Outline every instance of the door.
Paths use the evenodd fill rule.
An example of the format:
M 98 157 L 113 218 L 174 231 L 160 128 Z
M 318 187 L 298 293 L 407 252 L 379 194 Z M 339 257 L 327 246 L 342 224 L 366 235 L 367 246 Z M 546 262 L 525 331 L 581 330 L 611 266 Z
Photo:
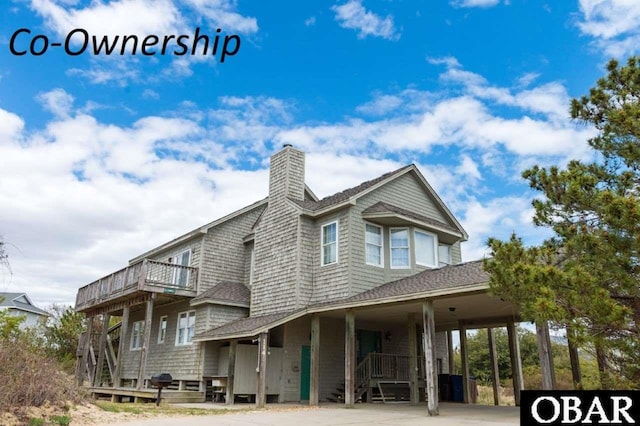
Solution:
M 367 355 L 372 352 L 377 353 L 381 352 L 381 331 L 359 330 L 357 331 L 358 347 L 358 362 L 362 361 Z
M 310 393 L 310 346 L 301 346 L 300 379 L 300 401 L 308 401 Z

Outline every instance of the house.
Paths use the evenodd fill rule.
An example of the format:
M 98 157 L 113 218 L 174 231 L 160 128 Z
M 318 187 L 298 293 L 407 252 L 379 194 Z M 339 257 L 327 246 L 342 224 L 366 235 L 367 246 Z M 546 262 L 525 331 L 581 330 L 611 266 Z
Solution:
M 268 401 L 336 401 L 351 406 L 359 400 L 389 399 L 428 400 L 429 414 L 438 414 L 438 374 L 453 372 L 452 331 L 481 326 L 508 326 L 516 387 L 521 390 L 522 376 L 514 324 L 519 318 L 514 306 L 488 294 L 488 277 L 479 261 L 461 264 L 460 244 L 468 235 L 415 165 L 409 165 L 320 200 L 305 183 L 305 154 L 287 144 L 270 158 L 269 196 L 131 259 L 127 266 L 79 289 L 75 309 L 103 322 L 102 333 L 94 333 L 92 320 L 80 346 L 77 376 L 79 383 L 87 379 L 94 395 L 111 395 L 113 399 L 153 397 L 150 380 L 154 374 L 169 373 L 174 380 L 172 391 L 163 393 L 168 400 L 205 399 L 210 397 L 232 403 L 238 399 L 255 400 L 259 406 Z M 468 368 L 465 361 L 466 338 L 462 338 L 464 400 L 469 401 Z M 121 317 L 120 325 L 107 329 L 111 315 Z
M 50 315 L 45 311 L 35 306 L 26 293 L 16 293 L 0 292 L 0 310 L 6 310 L 10 316 L 23 316 L 24 320 L 20 325 L 21 329 L 36 326 Z

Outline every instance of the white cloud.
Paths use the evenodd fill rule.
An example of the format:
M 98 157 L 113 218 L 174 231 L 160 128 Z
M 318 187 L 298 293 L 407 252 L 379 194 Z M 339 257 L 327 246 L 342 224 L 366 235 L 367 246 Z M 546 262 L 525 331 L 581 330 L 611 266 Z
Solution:
M 399 40 L 400 34 L 395 27 L 393 16 L 389 15 L 383 18 L 376 14 L 366 9 L 362 4 L 362 0 L 349 0 L 348 2 L 340 5 L 335 5 L 331 8 L 335 13 L 335 19 L 342 28 L 358 30 L 358 38 L 365 38 L 368 36 L 380 37 L 389 40 Z
M 74 98 L 64 90 L 59 88 L 43 93 L 39 94 L 37 98 L 43 106 L 43 107 L 51 112 L 58 117 L 68 117 L 74 102 Z
M 619 57 L 637 53 L 640 40 L 640 2 L 633 0 L 580 0 L 579 5 L 582 15 L 582 19 L 578 24 L 581 32 L 594 38 L 597 46 L 605 51 L 607 55 Z
M 356 110 L 362 113 L 372 115 L 382 115 L 387 114 L 400 106 L 403 102 L 401 97 L 393 95 L 382 95 L 378 96 L 371 101 L 357 107 Z
M 316 17 L 314 16 L 312 16 L 308 18 L 304 21 L 305 26 L 309 27 L 310 26 L 314 26 L 316 23 Z
M 452 0 L 450 3 L 452 6 L 462 8 L 470 8 L 475 7 L 486 8 L 495 6 L 499 4 L 501 0 Z M 505 4 L 509 4 L 506 1 Z

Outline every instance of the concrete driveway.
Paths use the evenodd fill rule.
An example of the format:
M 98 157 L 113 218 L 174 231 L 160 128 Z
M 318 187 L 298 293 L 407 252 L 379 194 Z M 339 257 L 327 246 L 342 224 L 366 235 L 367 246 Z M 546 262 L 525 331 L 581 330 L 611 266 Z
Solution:
M 230 425 L 276 425 L 280 426 L 335 425 L 475 425 L 483 426 L 494 425 L 519 425 L 519 407 L 500 407 L 441 403 L 440 408 L 440 416 L 430 418 L 426 413 L 426 406 L 411 406 L 407 404 L 357 404 L 354 409 L 347 409 L 336 404 L 322 405 L 318 408 L 299 406 L 270 405 L 263 410 L 235 412 L 231 410 L 226 414 L 206 416 L 172 417 L 150 419 L 127 422 L 110 426 L 168 426 L 187 425 L 191 426 Z M 188 406 L 202 408 L 206 406 L 217 408 L 211 404 L 190 404 Z

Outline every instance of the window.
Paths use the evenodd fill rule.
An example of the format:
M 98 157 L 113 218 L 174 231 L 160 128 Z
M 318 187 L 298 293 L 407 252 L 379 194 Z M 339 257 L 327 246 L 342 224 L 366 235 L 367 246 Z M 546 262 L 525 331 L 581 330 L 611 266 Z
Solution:
M 165 342 L 167 327 L 167 316 L 161 316 L 160 319 L 158 335 L 158 344 L 161 344 Z
M 144 331 L 144 321 L 137 321 L 133 323 L 131 336 L 131 340 L 130 349 L 133 350 L 140 350 L 142 347 L 142 338 Z
M 435 267 L 437 266 L 436 259 L 436 248 L 437 239 L 435 235 L 421 231 L 415 230 L 415 239 L 416 263 L 423 266 Z
M 409 232 L 407 228 L 391 228 L 390 233 L 391 266 L 391 268 L 407 268 L 410 266 L 409 253 Z
M 253 246 L 252 246 L 250 254 L 250 262 L 249 269 L 250 267 L 249 274 L 249 287 L 251 287 L 253 283 L 254 276 L 255 256 L 255 251 Z
M 173 275 L 173 279 L 172 283 L 177 286 L 186 287 L 189 281 L 189 270 L 186 268 L 174 268 Z M 191 249 L 186 250 L 171 258 L 171 263 L 182 266 L 190 266 Z
M 322 226 L 321 233 L 321 258 L 322 256 L 321 265 L 327 265 L 337 263 L 338 259 L 338 223 L 337 221 Z
M 195 328 L 195 311 L 190 311 L 186 312 L 179 313 L 178 320 L 176 336 L 176 345 L 186 345 L 191 344 L 194 336 Z
M 441 243 L 438 247 L 438 254 L 439 266 L 443 266 L 452 264 L 451 263 L 451 246 L 442 244 Z
M 365 249 L 366 263 L 375 266 L 383 266 L 382 248 L 383 246 L 382 231 L 381 227 L 369 224 L 365 224 Z

